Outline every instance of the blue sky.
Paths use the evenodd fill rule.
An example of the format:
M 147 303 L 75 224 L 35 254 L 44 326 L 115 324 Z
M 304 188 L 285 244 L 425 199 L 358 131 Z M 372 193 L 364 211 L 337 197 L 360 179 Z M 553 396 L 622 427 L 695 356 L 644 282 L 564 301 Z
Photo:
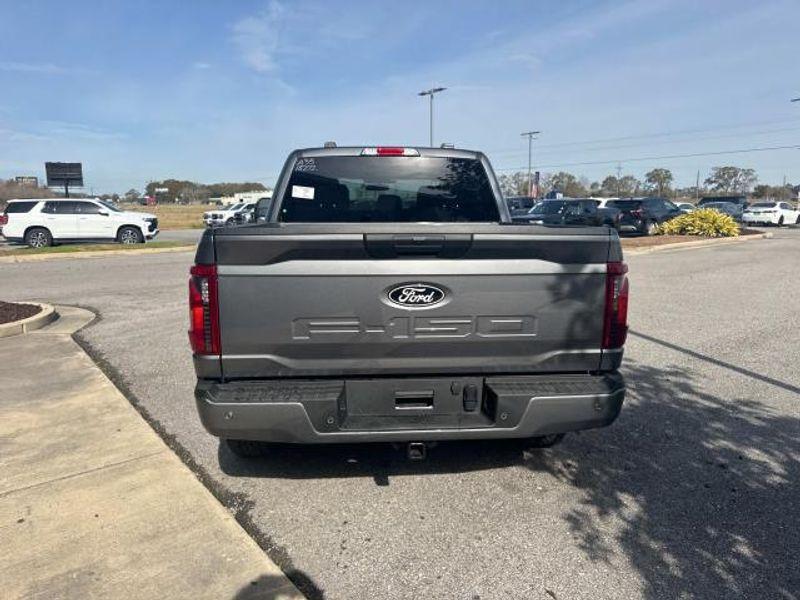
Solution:
M 252 180 L 272 184 L 289 150 L 335 140 L 341 144 L 427 144 L 428 104 L 415 93 L 434 84 L 449 87 L 436 101 L 436 141 L 487 151 L 498 172 L 526 166 L 528 149 L 519 132 L 540 129 L 533 162 L 546 171 L 568 170 L 595 180 L 617 169 L 640 176 L 655 165 L 672 169 L 680 185 L 692 185 L 698 168 L 703 176 L 715 165 L 732 164 L 756 168 L 762 182 L 779 183 L 783 177 L 800 184 L 800 150 L 792 149 L 726 155 L 648 159 L 657 157 L 800 145 L 800 104 L 788 100 L 800 94 L 800 4 L 797 0 L 725 1 L 419 2 L 313 2 L 293 1 L 182 2 L 3 2 L 0 6 L 0 177 L 42 173 L 45 160 L 83 161 L 87 185 L 97 193 L 142 188 L 147 180 L 174 177 L 206 182 Z

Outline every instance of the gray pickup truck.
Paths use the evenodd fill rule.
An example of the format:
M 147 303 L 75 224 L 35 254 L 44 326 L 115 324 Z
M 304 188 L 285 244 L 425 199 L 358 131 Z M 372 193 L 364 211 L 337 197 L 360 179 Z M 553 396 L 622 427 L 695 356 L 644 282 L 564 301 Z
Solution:
M 391 442 L 405 444 L 411 458 L 424 458 L 426 445 L 439 440 L 503 438 L 524 438 L 533 446 L 553 445 L 567 432 L 609 425 L 620 412 L 626 386 L 619 371 L 627 329 L 628 284 L 618 234 L 611 228 L 514 224 L 487 158 L 479 152 L 447 148 L 329 147 L 295 151 L 290 155 L 277 182 L 273 200 L 258 207 L 256 223 L 238 228 L 207 230 L 200 241 L 190 279 L 190 339 L 197 378 L 195 396 L 202 424 L 239 456 L 260 456 L 273 443 Z

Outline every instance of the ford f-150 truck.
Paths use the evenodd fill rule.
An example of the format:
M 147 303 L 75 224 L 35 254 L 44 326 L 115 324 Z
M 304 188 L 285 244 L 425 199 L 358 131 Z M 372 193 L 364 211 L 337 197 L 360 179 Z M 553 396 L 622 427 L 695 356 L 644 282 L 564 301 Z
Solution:
M 448 148 L 367 147 L 326 147 L 292 152 L 278 179 L 273 200 L 258 206 L 256 222 L 239 228 L 206 230 L 199 244 L 189 283 L 191 344 L 197 380 L 195 396 L 202 424 L 240 456 L 257 456 L 269 447 L 266 443 L 394 442 L 406 444 L 411 458 L 423 457 L 427 443 L 444 439 L 527 438 L 532 446 L 552 445 L 567 432 L 609 425 L 620 413 L 625 387 L 619 369 L 627 330 L 628 284 L 618 234 L 611 228 L 514 224 L 488 161 L 482 153 Z

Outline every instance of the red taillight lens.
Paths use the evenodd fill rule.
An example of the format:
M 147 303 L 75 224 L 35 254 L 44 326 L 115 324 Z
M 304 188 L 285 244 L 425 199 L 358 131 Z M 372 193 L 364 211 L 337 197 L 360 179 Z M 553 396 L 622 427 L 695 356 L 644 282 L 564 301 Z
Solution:
M 629 283 L 626 275 L 628 268 L 624 262 L 611 262 L 607 264 L 604 322 L 602 349 L 621 348 L 625 342 L 628 328 L 627 323 L 627 315 L 629 292 Z
M 633 209 L 635 210 L 631 210 L 630 212 L 633 216 L 637 218 L 641 218 L 643 216 L 643 212 L 642 209 Z
M 361 156 L 394 156 L 419 157 L 419 152 L 415 148 L 399 147 L 370 147 L 362 149 Z
M 6 214 L 1 214 L 0 217 L 0 226 L 5 225 L 8 223 L 8 215 Z
M 217 275 L 216 265 L 195 265 L 190 269 L 189 290 L 190 324 L 189 335 L 191 349 L 195 354 L 220 355 L 220 339 Z
M 404 152 L 404 148 L 400 147 L 377 147 L 377 156 L 403 156 Z

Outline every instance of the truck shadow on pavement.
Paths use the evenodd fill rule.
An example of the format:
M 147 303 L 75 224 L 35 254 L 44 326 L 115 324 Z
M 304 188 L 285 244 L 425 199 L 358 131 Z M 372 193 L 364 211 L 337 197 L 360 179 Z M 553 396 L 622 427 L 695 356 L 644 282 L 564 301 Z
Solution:
M 549 455 L 541 455 L 528 462 L 531 469 L 544 470 L 577 490 L 579 500 L 563 513 L 576 541 L 590 559 L 607 563 L 612 568 L 627 561 L 642 578 L 644 598 L 795 598 L 800 586 L 798 522 L 800 518 L 800 419 L 775 413 L 767 406 L 750 398 L 721 398 L 705 390 L 684 367 L 656 368 L 628 362 L 624 370 L 630 388 L 620 421 L 603 435 L 578 435 Z
M 619 421 L 608 429 L 568 436 L 565 443 L 552 449 L 527 451 L 516 441 L 444 443 L 434 448 L 426 462 L 408 462 L 403 453 L 386 444 L 366 445 L 275 447 L 273 456 L 256 461 L 241 461 L 220 445 L 219 460 L 224 473 L 237 476 L 291 478 L 372 477 L 378 485 L 390 485 L 391 477 L 405 475 L 434 476 L 438 474 L 515 467 L 552 477 L 575 491 L 575 501 L 564 507 L 563 517 L 572 531 L 574 543 L 592 560 L 606 563 L 610 569 L 634 569 L 643 582 L 643 597 L 653 599 L 685 597 L 720 598 L 797 598 L 800 582 L 797 558 L 800 554 L 800 482 L 800 419 L 775 412 L 755 399 L 722 398 L 704 389 L 705 382 L 684 367 L 670 366 L 658 368 L 627 361 L 624 370 L 630 389 Z M 773 389 L 792 395 L 794 386 L 787 384 Z

